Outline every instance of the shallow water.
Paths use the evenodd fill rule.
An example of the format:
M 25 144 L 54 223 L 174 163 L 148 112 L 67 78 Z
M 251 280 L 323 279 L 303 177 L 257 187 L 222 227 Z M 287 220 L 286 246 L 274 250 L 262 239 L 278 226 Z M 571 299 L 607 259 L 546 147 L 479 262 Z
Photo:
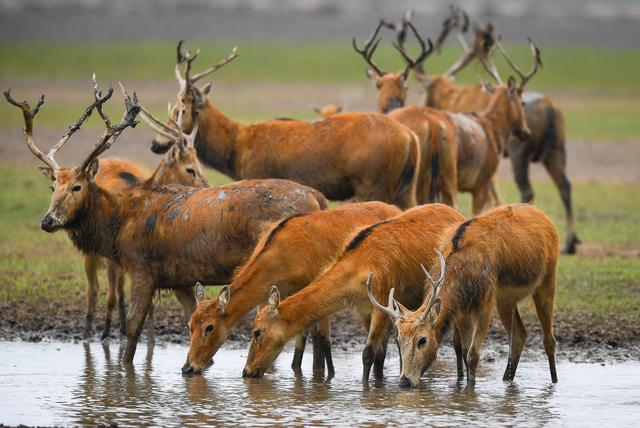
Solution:
M 215 356 L 216 363 L 201 376 L 183 377 L 179 369 L 186 356 L 186 347 L 179 345 L 139 346 L 133 369 L 123 367 L 118 361 L 119 347 L 117 343 L 107 347 L 96 344 L 0 342 L 0 422 L 6 424 L 53 425 L 77 425 L 115 422 L 121 425 L 202 425 L 221 424 L 246 425 L 303 424 L 307 425 L 384 424 L 460 425 L 465 424 L 537 426 L 544 424 L 565 425 L 569 424 L 594 425 L 600 424 L 635 425 L 640 417 L 640 363 L 634 362 L 611 365 L 560 363 L 558 367 L 559 384 L 551 385 L 546 361 L 521 361 L 515 383 L 501 382 L 503 363 L 482 361 L 475 392 L 469 391 L 455 382 L 455 368 L 450 361 L 438 361 L 417 390 L 400 390 L 397 386 L 398 358 L 388 358 L 385 381 L 364 386 L 360 379 L 361 357 L 358 353 L 335 354 L 336 376 L 330 380 L 314 380 L 310 375 L 311 355 L 305 355 L 302 377 L 296 377 L 289 368 L 292 354 L 286 353 L 277 360 L 275 369 L 262 379 L 241 379 L 246 354 L 244 350 L 222 350 Z

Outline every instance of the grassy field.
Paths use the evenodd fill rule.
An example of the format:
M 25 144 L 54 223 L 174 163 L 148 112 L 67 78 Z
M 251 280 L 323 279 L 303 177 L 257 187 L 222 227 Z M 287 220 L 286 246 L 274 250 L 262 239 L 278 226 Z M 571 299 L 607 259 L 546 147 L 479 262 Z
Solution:
M 18 304 L 41 299 L 50 303 L 83 305 L 85 283 L 80 256 L 73 248 L 65 233 L 47 234 L 39 229 L 40 219 L 49 206 L 49 182 L 38 173 L 36 167 L 18 168 L 0 165 L 0 204 L 3 208 L 0 212 L 0 301 L 9 304 Z M 618 256 L 608 257 L 562 256 L 559 265 L 557 312 L 559 318 L 599 320 L 623 317 L 633 322 L 640 322 L 640 273 L 637 259 Z M 579 184 L 574 187 L 579 236 L 585 244 L 598 245 L 615 252 L 618 248 L 640 247 L 640 227 L 637 222 L 637 213 L 640 208 L 640 201 L 637 197 L 637 186 L 618 184 Z M 539 205 L 553 217 L 563 235 L 562 210 L 554 189 L 548 182 L 535 183 Z M 511 180 L 499 183 L 506 202 L 516 202 L 518 197 Z M 210 178 L 213 183 L 225 182 L 226 177 L 210 172 Z M 463 196 L 460 208 L 469 215 L 469 199 Z M 174 305 L 174 299 L 167 299 L 168 304 Z M 99 296 L 104 306 L 104 292 Z
M 530 89 L 542 91 L 554 97 L 566 115 L 568 133 L 572 139 L 602 139 L 635 140 L 640 134 L 640 101 L 640 56 L 636 51 L 551 47 L 543 47 L 544 68 L 530 84 Z M 62 85 L 87 81 L 95 71 L 101 82 L 116 82 L 123 79 L 134 89 L 137 82 L 169 82 L 174 79 L 175 47 L 172 43 L 137 43 L 117 44 L 0 43 L 0 58 L 5 59 L 0 68 L 0 79 L 6 88 L 32 81 L 27 95 L 33 98 L 49 90 L 48 84 Z M 351 84 L 361 91 L 374 92 L 364 76 L 364 62 L 353 51 L 348 40 L 343 43 L 271 43 L 267 46 L 254 42 L 240 44 L 239 58 L 216 74 L 217 87 L 240 82 L 292 82 L 298 84 Z M 225 108 L 224 100 L 217 100 L 224 111 L 241 121 L 269 119 L 281 114 L 301 118 L 314 118 L 308 106 L 286 111 L 286 105 L 279 104 L 277 113 L 271 106 L 257 108 L 247 104 L 241 110 Z M 40 126 L 52 126 L 72 122 L 83 108 L 75 102 L 54 97 L 47 98 L 46 107 L 38 118 Z M 198 69 L 216 61 L 230 50 L 231 45 L 194 40 L 190 46 L 202 49 Z M 445 70 L 459 54 L 458 48 L 450 47 L 429 59 L 427 71 L 436 74 Z M 392 46 L 380 45 L 375 61 L 382 67 L 393 71 L 404 66 Z M 10 113 L 10 107 L 3 101 L 0 105 L 0 126 L 21 125 L 21 116 Z M 525 68 L 531 63 L 527 47 L 515 45 L 508 48 L 515 60 Z M 477 66 L 470 66 L 461 73 L 458 79 L 459 83 L 475 83 L 483 73 Z M 164 111 L 168 98 L 147 105 L 157 111 Z M 497 61 L 504 76 L 509 72 L 499 57 Z M 412 92 L 417 95 L 419 88 L 412 82 Z M 18 96 L 25 97 L 22 91 Z

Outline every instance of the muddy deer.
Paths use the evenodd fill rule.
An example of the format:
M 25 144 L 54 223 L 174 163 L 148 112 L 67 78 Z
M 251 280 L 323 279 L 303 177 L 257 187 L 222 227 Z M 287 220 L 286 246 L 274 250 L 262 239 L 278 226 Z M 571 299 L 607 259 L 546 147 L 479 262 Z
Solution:
M 113 260 L 123 267 L 131 279 L 131 303 L 127 318 L 127 343 L 123 359 L 128 363 L 132 362 L 140 333 L 154 294 L 159 289 L 172 289 L 189 317 L 195 308 L 194 285 L 197 281 L 207 284 L 228 284 L 234 269 L 250 255 L 264 229 L 271 223 L 296 214 L 303 214 L 327 208 L 327 201 L 319 191 L 285 180 L 247 180 L 217 187 L 201 189 L 177 185 L 138 189 L 116 196 L 97 186 L 94 179 L 99 166 L 97 157 L 109 148 L 125 128 L 136 125 L 135 118 L 140 109 L 135 96 L 125 99 L 126 112 L 121 122 L 114 126 L 102 110 L 102 105 L 112 96 L 112 88 L 105 95 L 95 90 L 95 101 L 85 110 L 87 115 L 96 109 L 104 122 L 106 130 L 94 148 L 79 167 L 62 169 L 53 156 L 68 139 L 60 141 L 46 155 L 33 142 L 33 119 L 44 102 L 43 96 L 33 110 L 26 101 L 18 102 L 12 98 L 9 91 L 4 93 L 7 100 L 22 111 L 25 123 L 25 140 L 30 151 L 46 165 L 42 170 L 53 183 L 53 192 L 50 206 L 40 225 L 47 232 L 66 230 L 75 246 L 84 253 L 95 254 Z
M 565 211 L 567 234 L 561 253 L 574 254 L 580 241 L 575 230 L 571 191 L 571 183 L 566 172 L 567 161 L 565 123 L 563 113 L 550 96 L 535 92 L 525 91 L 522 95 L 525 118 L 530 130 L 530 137 L 525 141 L 512 138 L 508 140 L 504 153 L 508 155 L 511 161 L 513 174 L 523 202 L 533 202 L 534 195 L 529 176 L 530 163 L 541 162 L 551 177 L 559 192 Z M 423 62 L 414 67 L 416 76 L 426 89 L 426 106 L 458 112 L 479 111 L 488 106 L 491 95 L 484 84 L 476 84 L 467 86 L 455 84 L 455 75 L 474 60 L 486 61 L 490 56 L 495 40 L 493 25 L 476 26 L 476 36 L 473 44 L 470 48 L 464 38 L 464 33 L 468 27 L 468 17 L 462 12 L 464 17 L 459 20 L 449 18 L 444 22 L 441 36 L 443 40 L 455 27 L 458 41 L 463 51 L 461 57 L 442 75 L 429 75 L 424 71 Z M 510 66 L 520 77 L 525 75 L 506 54 L 501 46 L 500 51 Z
M 189 136 L 185 135 L 177 136 L 181 130 L 177 126 L 164 130 L 174 142 L 173 146 L 151 176 L 133 162 L 124 159 L 108 158 L 99 160 L 99 168 L 94 180 L 97 186 L 114 195 L 129 191 L 139 186 L 149 188 L 169 184 L 180 184 L 193 187 L 208 187 L 208 182 L 197 159 L 193 143 L 193 135 Z M 113 311 L 116 305 L 116 293 L 117 297 L 121 335 L 126 335 L 126 320 L 124 286 L 125 280 L 124 270 L 113 261 L 93 254 L 83 255 L 85 273 L 87 280 L 87 314 L 85 318 L 84 339 L 90 338 L 92 334 L 98 288 L 98 271 L 101 265 L 106 265 L 108 282 L 107 295 L 107 310 L 101 340 L 108 338 L 110 334 Z M 94 78 L 94 87 L 98 85 Z
M 196 82 L 219 69 L 237 56 L 235 49 L 225 58 L 209 69 L 192 76 L 189 70 L 198 53 L 183 52 L 181 41 L 178 45 L 178 59 L 175 72 L 179 83 L 178 98 L 184 106 L 184 132 L 191 132 L 194 121 L 199 124 L 195 145 L 201 162 L 235 179 L 258 178 L 286 178 L 318 189 L 329 199 L 344 200 L 354 197 L 360 201 L 377 200 L 394 204 L 404 209 L 415 205 L 415 187 L 416 171 L 419 160 L 419 151 L 415 135 L 407 128 L 382 115 L 361 113 L 338 114 L 326 119 L 312 122 L 297 120 L 273 120 L 249 125 L 241 124 L 228 118 L 214 106 L 207 96 L 211 88 L 211 83 L 199 89 L 195 86 Z M 169 145 L 162 135 L 156 135 L 152 147 L 153 152 L 162 153 Z M 178 113 L 175 107 L 169 120 L 174 120 Z M 179 69 L 185 63 L 184 77 Z
M 281 302 L 278 286 L 274 286 L 269 294 L 268 304 L 257 316 L 254 322 L 253 338 L 243 373 L 244 377 L 262 377 L 289 340 L 315 322 L 343 309 L 350 308 L 355 310 L 368 333 L 367 342 L 363 352 L 363 381 L 368 381 L 372 366 L 376 379 L 382 377 L 390 324 L 385 313 L 374 308 L 368 300 L 366 281 L 373 281 L 373 289 L 376 297 L 386 299 L 391 289 L 395 287 L 398 299 L 407 307 L 417 308 L 422 303 L 423 291 L 423 281 L 420 263 L 425 263 L 435 258 L 432 248 L 437 244 L 439 236 L 447 227 L 464 221 L 463 216 L 451 207 L 440 204 L 430 204 L 413 208 L 389 220 L 376 223 L 357 232 L 346 246 L 341 255 L 306 287 Z
M 350 234 L 359 228 L 388 219 L 400 213 L 397 207 L 380 202 L 367 202 L 341 205 L 335 208 L 286 219 L 274 225 L 270 231 L 264 233 L 248 261 L 238 270 L 229 286 L 224 286 L 216 300 L 200 301 L 189 323 L 191 339 L 187 360 L 182 373 L 200 373 L 225 340 L 235 324 L 254 307 L 266 303 L 270 286 L 276 283 L 284 298 L 307 286 L 342 249 Z M 331 356 L 329 321 L 329 317 L 319 321 L 320 329 L 314 340 L 314 372 L 321 374 L 324 370 L 323 355 L 326 360 L 329 377 L 334 371 Z M 306 340 L 304 333 L 296 338 L 295 354 L 292 368 L 299 371 Z M 318 346 L 322 352 L 319 358 Z
M 397 328 L 402 364 L 399 386 L 416 387 L 421 376 L 435 360 L 438 348 L 449 330 L 453 330 L 453 341 L 457 359 L 458 381 L 464 378 L 463 363 L 467 371 L 467 385 L 474 386 L 481 347 L 491 319 L 494 305 L 510 338 L 510 349 L 508 363 L 503 377 L 505 381 L 513 381 L 526 338 L 526 332 L 516 304 L 526 297 L 532 296 L 544 336 L 544 348 L 548 358 L 552 383 L 557 383 L 555 360 L 555 342 L 552 323 L 558 253 L 558 236 L 553 222 L 545 213 L 529 204 L 516 204 L 499 207 L 446 230 L 442 235 L 436 250 L 438 261 L 432 264 L 432 271 L 439 265 L 439 278 L 435 281 L 425 268 L 425 274 L 430 285 L 423 305 L 416 311 L 410 310 L 391 297 L 386 307 L 379 304 L 376 296 L 370 295 L 370 302 L 393 318 Z

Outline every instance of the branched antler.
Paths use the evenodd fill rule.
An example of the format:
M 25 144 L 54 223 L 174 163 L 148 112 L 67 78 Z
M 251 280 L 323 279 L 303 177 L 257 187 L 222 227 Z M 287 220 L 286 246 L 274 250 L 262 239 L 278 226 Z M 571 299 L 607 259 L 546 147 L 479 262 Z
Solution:
M 381 76 L 387 73 L 381 69 L 372 61 L 372 56 L 376 49 L 381 39 L 377 39 L 380 30 L 383 25 L 387 22 L 381 19 L 378 25 L 372 34 L 366 42 L 362 49 L 358 48 L 355 36 L 352 40 L 352 45 L 354 50 L 363 57 L 363 58 L 376 73 Z
M 366 281 L 368 296 L 373 306 L 381 310 L 389 315 L 394 319 L 404 318 L 404 315 L 401 311 L 399 306 L 396 302 L 393 296 L 394 294 L 394 289 L 392 288 L 389 293 L 388 299 L 388 303 L 386 307 L 378 303 L 372 293 L 372 279 L 373 273 L 369 273 Z
M 507 62 L 510 66 L 519 76 L 521 81 L 519 87 L 522 89 L 528 82 L 539 70 L 543 65 L 542 63 L 540 51 L 530 38 L 528 38 L 529 45 L 531 53 L 533 57 L 533 64 L 531 69 L 527 74 L 523 73 L 521 69 L 513 62 L 506 52 L 501 43 L 499 38 L 496 42 L 496 45 Z
M 431 282 L 433 287 L 431 295 L 426 307 L 425 311 L 421 314 L 420 319 L 421 322 L 425 322 L 427 319 L 432 308 L 440 302 L 439 295 L 442 286 L 444 282 L 446 262 L 442 254 L 436 248 L 435 252 L 437 253 L 440 263 L 440 277 L 435 282 L 425 267 L 422 264 L 421 267 L 427 279 Z
M 184 51 L 183 47 L 185 40 L 180 40 L 177 46 L 177 60 L 175 70 L 175 74 L 180 86 L 180 90 L 184 92 L 200 79 L 213 73 L 234 59 L 238 56 L 237 47 L 234 47 L 230 53 L 211 67 L 191 77 L 190 73 L 193 61 L 199 56 L 199 49 L 194 55 L 188 50 Z M 186 64 L 184 78 L 180 72 L 180 64 Z
M 413 59 L 411 57 L 407 52 L 403 44 L 394 42 L 393 45 L 400 53 L 407 64 L 404 71 L 406 77 L 411 69 L 422 68 L 422 64 L 426 59 L 434 50 L 434 46 L 431 40 L 427 38 L 427 44 L 422 38 L 415 27 L 410 21 L 406 21 L 406 26 L 411 29 L 420 46 L 420 53 L 417 58 Z

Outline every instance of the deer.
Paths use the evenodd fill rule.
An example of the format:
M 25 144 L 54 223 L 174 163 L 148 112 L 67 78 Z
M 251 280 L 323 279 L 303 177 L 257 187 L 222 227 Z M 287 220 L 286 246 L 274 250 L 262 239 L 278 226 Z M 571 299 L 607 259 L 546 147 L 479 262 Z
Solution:
M 503 377 L 504 382 L 514 379 L 527 334 L 517 306 L 518 302 L 527 297 L 532 296 L 544 336 L 543 340 L 552 382 L 557 383 L 555 359 L 555 339 L 553 333 L 553 311 L 556 282 L 556 269 L 559 251 L 558 236 L 554 223 L 544 212 L 529 204 L 514 204 L 493 209 L 458 225 L 451 226 L 442 234 L 436 250 L 437 262 L 431 261 L 432 273 L 439 264 L 439 277 L 436 281 L 423 266 L 428 283 L 425 300 L 420 308 L 413 312 L 391 296 L 386 307 L 377 302 L 380 296 L 369 293 L 371 303 L 390 317 L 397 328 L 401 359 L 401 375 L 399 381 L 400 387 L 416 387 L 422 375 L 436 359 L 438 348 L 449 331 L 453 329 L 453 343 L 456 354 L 458 382 L 464 379 L 463 363 L 467 372 L 467 385 L 472 388 L 476 382 L 476 371 L 483 341 L 491 321 L 494 305 L 506 331 L 510 336 L 509 358 Z
M 395 217 L 360 229 L 345 246 L 341 255 L 306 287 L 282 301 L 278 286 L 274 285 L 269 293 L 268 304 L 259 312 L 254 321 L 254 332 L 242 377 L 262 377 L 289 340 L 314 323 L 342 309 L 353 308 L 368 333 L 366 345 L 363 351 L 363 382 L 367 382 L 373 366 L 374 377 L 379 380 L 382 376 L 390 325 L 387 314 L 372 306 L 368 299 L 366 283 L 373 282 L 373 291 L 378 298 L 386 298 L 394 286 L 398 300 L 411 309 L 421 306 L 423 295 L 422 271 L 418 265 L 435 258 L 431 248 L 436 245 L 440 234 L 449 226 L 463 222 L 464 218 L 457 210 L 442 204 L 429 204 L 410 209 Z
M 529 176 L 529 168 L 531 163 L 541 162 L 558 190 L 564 207 L 567 235 L 561 250 L 563 254 L 575 254 L 580 240 L 575 229 L 572 200 L 572 187 L 566 171 L 567 162 L 565 120 L 562 111 L 551 97 L 537 92 L 523 91 L 522 98 L 525 118 L 530 130 L 530 137 L 525 141 L 512 138 L 508 140 L 504 152 L 510 159 L 515 181 L 520 193 L 522 202 L 534 202 L 534 195 Z M 457 40 L 463 50 L 460 58 L 442 75 L 429 75 L 424 70 L 423 61 L 414 68 L 415 75 L 424 87 L 426 95 L 426 106 L 457 112 L 480 111 L 488 106 L 491 95 L 490 86 L 480 83 L 468 86 L 455 84 L 455 75 L 474 60 L 487 61 L 493 51 L 492 47 L 496 42 L 493 25 L 476 26 L 475 31 L 476 35 L 473 45 L 469 47 L 464 37 L 469 25 L 469 19 L 464 11 L 454 10 L 452 16 L 445 20 L 439 40 L 444 40 L 452 30 L 456 29 Z M 500 44 L 499 49 L 509 66 L 523 79 L 527 76 L 508 56 Z M 398 31 L 398 44 L 404 39 Z
M 167 184 L 180 184 L 193 187 L 208 187 L 208 182 L 197 159 L 193 143 L 193 135 L 188 136 L 181 134 L 181 130 L 177 127 L 165 127 L 164 132 L 175 142 L 173 146 L 151 175 L 129 160 L 113 158 L 99 159 L 99 168 L 94 180 L 97 186 L 104 189 L 113 195 L 129 191 L 138 186 L 150 188 Z M 106 340 L 110 335 L 113 311 L 116 305 L 116 292 L 121 335 L 126 336 L 126 320 L 124 287 L 125 279 L 124 270 L 114 262 L 96 255 L 83 254 L 85 274 L 87 278 L 87 311 L 83 339 L 87 340 L 93 335 L 93 321 L 95 313 L 97 293 L 99 288 L 98 281 L 98 271 L 101 265 L 106 265 L 108 282 L 107 297 L 107 310 L 100 340 Z M 94 88 L 98 86 L 94 74 L 93 79 Z M 120 86 L 123 92 L 125 87 Z
M 345 106 L 332 104 L 328 104 L 322 107 L 314 106 L 313 111 L 317 114 L 325 118 L 329 118 L 329 117 L 339 113 L 343 112 Z
M 43 95 L 33 110 L 26 101 L 18 102 L 6 90 L 5 99 L 21 110 L 25 124 L 24 130 L 27 147 L 44 164 L 43 173 L 53 182 L 53 192 L 49 209 L 42 219 L 41 228 L 48 233 L 65 230 L 78 250 L 84 253 L 95 254 L 114 261 L 123 268 L 131 280 L 130 295 L 131 304 L 127 316 L 127 341 L 123 357 L 123 363 L 132 364 L 138 340 L 155 292 L 161 289 L 172 289 L 182 306 L 188 320 L 195 308 L 194 283 L 224 285 L 230 281 L 235 268 L 247 258 L 257 243 L 262 232 L 272 223 L 292 215 L 312 212 L 327 208 L 326 198 L 317 190 L 286 180 L 247 180 L 209 188 L 197 188 L 175 185 L 147 188 L 141 187 L 122 195 L 114 195 L 99 187 L 94 180 L 99 168 L 97 157 L 107 150 L 124 130 L 137 124 L 136 117 L 140 110 L 136 94 L 125 100 L 125 113 L 120 123 L 114 125 L 101 108 L 112 95 L 112 88 L 104 95 L 94 87 L 94 100 L 85 112 L 97 111 L 107 128 L 94 148 L 79 167 L 63 168 L 55 159 L 55 154 L 69 139 L 58 142 L 46 154 L 35 145 L 33 137 L 33 119 L 44 102 Z
M 223 287 L 216 299 L 199 301 L 196 310 L 189 321 L 190 343 L 187 360 L 182 370 L 184 374 L 197 374 L 201 372 L 223 343 L 236 323 L 253 308 L 267 302 L 270 286 L 277 283 L 283 297 L 294 294 L 309 284 L 340 252 L 352 232 L 360 228 L 398 215 L 400 211 L 397 207 L 380 202 L 347 203 L 333 208 L 283 220 L 264 233 L 248 261 L 238 269 L 230 285 Z M 324 362 L 326 359 L 328 376 L 332 376 L 335 372 L 331 356 L 330 327 L 329 316 L 318 321 L 319 330 L 314 339 L 314 372 L 321 375 L 324 371 Z M 292 368 L 299 373 L 307 335 L 303 333 L 297 336 Z
M 310 122 L 298 120 L 274 120 L 252 124 L 241 124 L 227 117 L 215 107 L 208 97 L 212 83 L 199 88 L 194 85 L 202 78 L 211 74 L 238 56 L 235 49 L 214 66 L 195 75 L 190 75 L 191 66 L 199 53 L 183 52 L 181 40 L 177 48 L 176 78 L 179 84 L 178 98 L 184 107 L 184 132 L 191 132 L 194 122 L 198 123 L 195 147 L 201 162 L 235 179 L 262 178 L 284 178 L 313 187 L 332 200 L 346 200 L 354 197 L 359 201 L 377 200 L 394 204 L 403 209 L 415 206 L 415 190 L 416 170 L 419 163 L 419 151 L 416 136 L 404 126 L 382 115 L 363 113 L 338 114 L 323 120 Z M 151 150 L 161 154 L 169 146 L 162 135 L 156 135 Z M 169 120 L 174 120 L 178 113 L 175 107 Z M 184 63 L 184 77 L 180 68 Z

